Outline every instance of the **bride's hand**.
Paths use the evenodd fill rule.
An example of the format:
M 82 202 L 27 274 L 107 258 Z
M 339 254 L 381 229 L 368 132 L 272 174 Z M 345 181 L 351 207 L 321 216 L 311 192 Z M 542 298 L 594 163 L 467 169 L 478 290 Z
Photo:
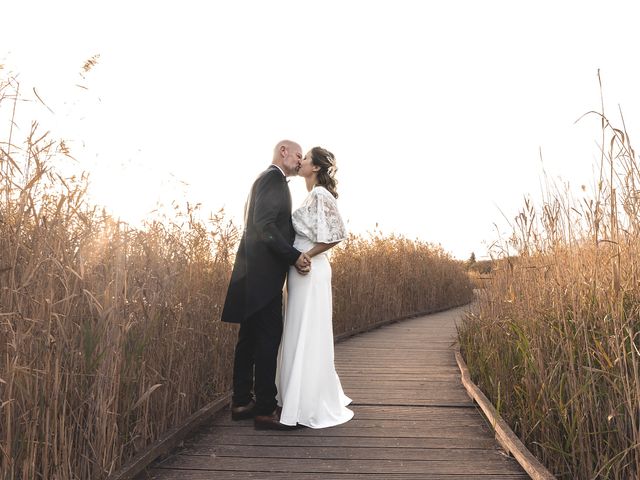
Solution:
M 308 274 L 310 270 L 311 266 L 311 259 L 306 253 L 302 253 L 299 257 L 295 264 L 295 267 L 299 274 L 304 275 Z

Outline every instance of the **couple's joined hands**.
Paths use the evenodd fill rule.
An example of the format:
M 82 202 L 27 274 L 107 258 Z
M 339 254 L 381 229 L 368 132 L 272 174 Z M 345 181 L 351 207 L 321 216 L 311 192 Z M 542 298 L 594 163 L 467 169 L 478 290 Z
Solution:
M 299 257 L 295 264 L 295 267 L 299 274 L 304 275 L 308 274 L 311 268 L 311 257 L 306 253 L 302 253 Z

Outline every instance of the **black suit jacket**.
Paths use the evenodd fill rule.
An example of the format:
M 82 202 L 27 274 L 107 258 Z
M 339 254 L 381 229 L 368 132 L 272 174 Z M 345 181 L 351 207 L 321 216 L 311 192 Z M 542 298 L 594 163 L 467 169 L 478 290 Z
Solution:
M 291 195 L 285 177 L 277 167 L 271 166 L 254 181 L 245 209 L 245 225 L 236 258 L 222 314 L 222 321 L 234 323 L 239 323 L 268 304 L 275 296 L 281 293 L 289 266 L 294 264 L 301 253 L 292 246 L 295 236 L 291 218 Z

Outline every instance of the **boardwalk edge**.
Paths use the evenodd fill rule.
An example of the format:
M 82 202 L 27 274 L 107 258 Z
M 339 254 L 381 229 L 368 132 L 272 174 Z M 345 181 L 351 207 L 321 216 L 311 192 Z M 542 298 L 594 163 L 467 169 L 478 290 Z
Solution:
M 495 437 L 502 447 L 513 456 L 533 480 L 556 480 L 556 478 L 527 448 L 516 435 L 502 418 L 495 408 L 482 391 L 471 379 L 466 363 L 458 349 L 455 355 L 461 374 L 462 383 L 470 396 L 480 407 L 490 423 L 495 432 Z
M 130 480 L 139 474 L 153 462 L 162 455 L 168 453 L 180 444 L 182 440 L 214 415 L 229 405 L 231 398 L 231 393 L 226 393 L 200 409 L 190 416 L 181 424 L 169 430 L 161 436 L 159 440 L 150 445 L 142 451 L 116 472 L 109 476 L 107 480 Z

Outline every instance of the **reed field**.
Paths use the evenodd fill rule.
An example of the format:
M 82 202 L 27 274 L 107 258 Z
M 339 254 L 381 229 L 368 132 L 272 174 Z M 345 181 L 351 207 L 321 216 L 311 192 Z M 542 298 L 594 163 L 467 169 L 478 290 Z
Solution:
M 416 313 L 425 313 L 443 310 L 469 303 L 473 297 L 473 287 L 462 263 L 454 260 L 440 247 L 416 240 L 411 240 L 398 236 L 387 236 L 377 233 L 366 238 L 352 235 L 332 252 L 332 265 L 334 300 L 334 334 L 338 335 L 386 320 L 399 318 Z
M 548 187 L 540 206 L 527 201 L 515 221 L 510 247 L 517 255 L 496 261 L 490 281 L 479 295 L 476 307 L 459 329 L 460 346 L 474 379 L 529 448 L 559 479 L 637 479 L 640 474 L 640 177 L 637 157 L 625 128 L 614 128 L 603 114 L 590 113 L 600 117 L 602 128 L 602 156 L 592 193 L 583 186 L 582 199 L 561 188 Z
M 219 321 L 240 230 L 219 211 L 204 222 L 194 207 L 177 208 L 174 216 L 152 220 L 138 229 L 118 221 L 87 201 L 87 176 L 67 178 L 57 173 L 56 165 L 71 154 L 63 142 L 55 141 L 36 123 L 21 129 L 12 113 L 19 104 L 15 79 L 0 81 L 0 113 L 9 118 L 7 134 L 0 139 L 0 480 L 68 479 L 103 480 L 176 424 L 229 389 L 237 327 Z M 337 334 L 388 319 L 465 304 L 472 298 L 471 286 L 462 266 L 437 247 L 396 237 L 373 236 L 369 238 L 352 236 L 333 253 L 334 275 L 335 330 Z

